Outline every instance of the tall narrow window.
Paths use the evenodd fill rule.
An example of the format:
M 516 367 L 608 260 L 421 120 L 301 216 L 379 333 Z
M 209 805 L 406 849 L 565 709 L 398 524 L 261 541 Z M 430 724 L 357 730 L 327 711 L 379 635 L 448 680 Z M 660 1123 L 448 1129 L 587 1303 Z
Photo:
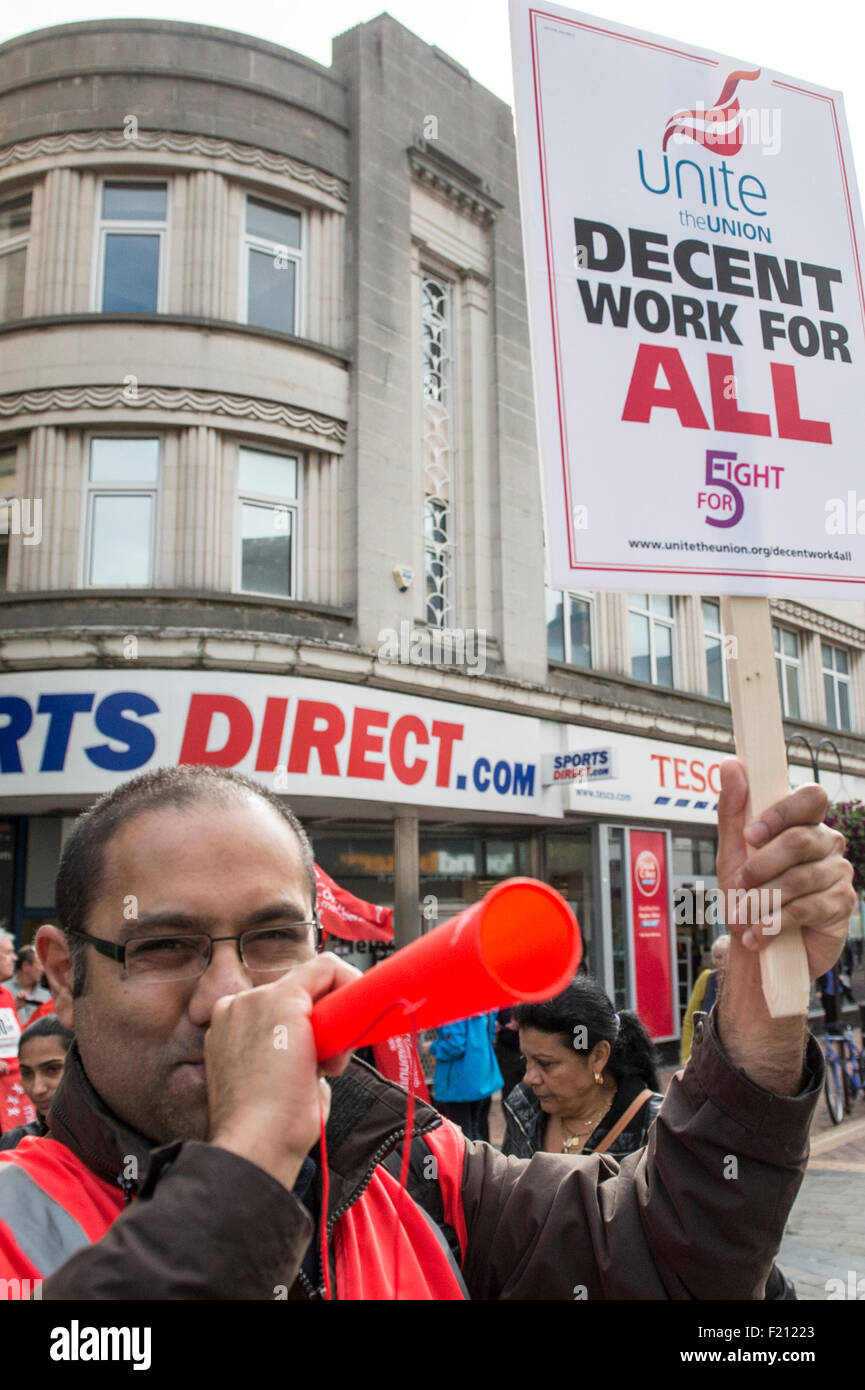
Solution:
M 146 587 L 152 584 L 157 490 L 159 482 L 159 438 L 92 438 L 88 470 L 86 583 L 91 586 L 112 587 Z
M 16 471 L 17 467 L 17 449 L 0 448 L 0 593 L 7 590 L 8 551 L 10 520 L 10 509 L 9 504 L 16 495 L 17 489 Z
M 436 627 L 446 627 L 453 621 L 455 578 L 455 538 L 453 496 L 454 428 L 453 409 L 452 306 L 451 286 L 439 278 L 427 274 L 422 285 L 424 519 L 425 573 L 425 614 L 427 623 Z
M 630 594 L 629 603 L 629 622 L 632 676 L 637 679 L 669 688 L 674 687 L 674 643 L 675 621 L 672 596 L 667 595 Z
M 299 332 L 300 271 L 301 267 L 301 217 L 299 213 L 252 197 L 247 197 L 244 253 L 245 257 L 246 323 L 292 335 Z
M 298 549 L 298 459 L 243 447 L 238 450 L 239 562 L 239 589 L 244 592 L 287 598 L 297 597 Z
M 799 639 L 797 632 L 773 625 L 773 639 L 777 674 L 784 717 L 801 718 L 800 685 L 800 662 Z
M 23 296 L 27 249 L 30 225 L 31 197 L 29 193 L 0 203 L 0 323 L 21 318 L 23 310 Z
M 714 600 L 704 599 L 702 603 L 705 649 L 709 695 L 719 700 L 729 700 L 727 677 L 723 648 L 723 636 L 721 625 L 720 603 Z
M 826 707 L 827 722 L 830 727 L 840 730 L 851 731 L 850 668 L 849 656 L 846 650 L 827 643 L 822 643 L 822 666 Z
M 107 313 L 156 313 L 161 307 L 162 268 L 167 227 L 167 187 L 165 183 L 105 182 L 102 188 L 100 236 L 99 311 Z
M 546 589 L 547 636 L 547 653 L 549 661 L 558 661 L 584 667 L 592 667 L 591 615 L 592 607 L 590 598 L 582 595 Z

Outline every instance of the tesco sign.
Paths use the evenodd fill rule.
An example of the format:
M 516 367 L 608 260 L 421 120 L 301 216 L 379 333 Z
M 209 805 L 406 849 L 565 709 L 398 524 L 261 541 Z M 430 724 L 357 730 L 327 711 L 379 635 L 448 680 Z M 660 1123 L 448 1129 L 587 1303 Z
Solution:
M 27 672 L 0 676 L 0 798 L 39 794 L 95 794 L 109 789 L 123 779 L 152 766 L 201 763 L 239 770 L 284 793 L 538 813 L 545 798 L 539 775 L 540 720 L 328 681 L 239 673 L 140 670 Z M 543 814 L 561 815 L 560 806 L 544 806 Z

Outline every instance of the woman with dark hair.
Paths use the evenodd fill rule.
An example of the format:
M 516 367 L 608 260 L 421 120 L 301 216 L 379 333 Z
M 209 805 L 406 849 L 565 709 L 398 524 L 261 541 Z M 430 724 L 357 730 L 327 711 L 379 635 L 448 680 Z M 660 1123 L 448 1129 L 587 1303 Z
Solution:
M 515 1009 L 521 1051 L 526 1061 L 525 1077 L 503 1101 L 507 1127 L 503 1153 L 527 1158 L 540 1151 L 575 1155 L 593 1152 L 608 1152 L 617 1158 L 642 1147 L 661 1105 L 655 1048 L 637 1015 L 626 1010 L 617 1013 L 598 982 L 580 974 L 564 992 L 544 1004 L 521 1004 Z

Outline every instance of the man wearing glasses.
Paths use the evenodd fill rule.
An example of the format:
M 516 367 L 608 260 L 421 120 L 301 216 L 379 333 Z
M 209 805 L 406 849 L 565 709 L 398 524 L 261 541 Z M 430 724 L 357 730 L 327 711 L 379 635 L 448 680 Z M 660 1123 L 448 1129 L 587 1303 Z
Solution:
M 394 1263 L 399 1243 L 397 1298 L 760 1298 L 807 1160 L 807 1133 L 822 1078 L 820 1053 L 800 1019 L 770 1020 L 763 1004 L 757 954 L 770 938 L 734 925 L 724 992 L 710 1019 L 698 1022 L 692 1059 L 671 1087 L 645 1150 L 616 1164 L 607 1157 L 506 1159 L 486 1144 L 471 1145 L 429 1106 L 417 1105 L 407 1199 L 398 1193 L 406 1094 L 348 1055 L 318 1065 L 309 1020 L 312 1002 L 358 973 L 331 955 L 316 956 L 315 884 L 310 843 L 286 805 L 243 776 L 215 768 L 183 767 L 153 771 L 121 786 L 80 817 L 63 850 L 57 883 L 58 927 L 41 927 L 37 942 L 61 1019 L 77 1033 L 50 1115 L 50 1138 L 31 1138 L 0 1158 L 0 1279 L 44 1279 L 44 1299 L 276 1299 L 394 1297 Z M 784 926 L 802 926 L 813 977 L 828 969 L 841 950 L 853 897 L 842 837 L 821 824 L 827 798 L 817 787 L 799 788 L 747 832 L 744 770 L 733 761 L 724 765 L 718 866 L 721 886 L 780 887 Z M 322 1113 L 328 1116 L 327 1271 L 320 1264 L 321 1157 L 317 1143 Z M 729 1154 L 740 1158 L 735 1203 L 727 1181 Z

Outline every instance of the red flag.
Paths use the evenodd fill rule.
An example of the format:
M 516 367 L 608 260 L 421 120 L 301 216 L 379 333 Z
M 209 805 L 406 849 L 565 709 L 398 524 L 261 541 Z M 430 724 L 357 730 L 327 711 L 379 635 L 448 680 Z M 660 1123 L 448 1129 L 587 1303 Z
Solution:
M 395 1036 L 372 1045 L 376 1068 L 382 1076 L 401 1085 L 404 1089 L 413 1091 L 416 1096 L 429 1103 L 430 1097 L 422 1069 L 415 1039 L 410 1033 Z
M 316 864 L 315 868 L 318 916 L 324 933 L 344 940 L 359 941 L 380 941 L 389 942 L 393 940 L 393 909 L 372 904 L 360 899 L 343 889 Z
M 393 941 L 393 909 L 372 904 L 360 899 L 343 889 L 316 864 L 317 901 L 318 915 L 324 933 L 344 940 L 357 941 Z M 410 1034 L 403 1034 L 373 1045 L 375 1065 L 379 1073 L 429 1102 L 430 1098 L 414 1037 Z

